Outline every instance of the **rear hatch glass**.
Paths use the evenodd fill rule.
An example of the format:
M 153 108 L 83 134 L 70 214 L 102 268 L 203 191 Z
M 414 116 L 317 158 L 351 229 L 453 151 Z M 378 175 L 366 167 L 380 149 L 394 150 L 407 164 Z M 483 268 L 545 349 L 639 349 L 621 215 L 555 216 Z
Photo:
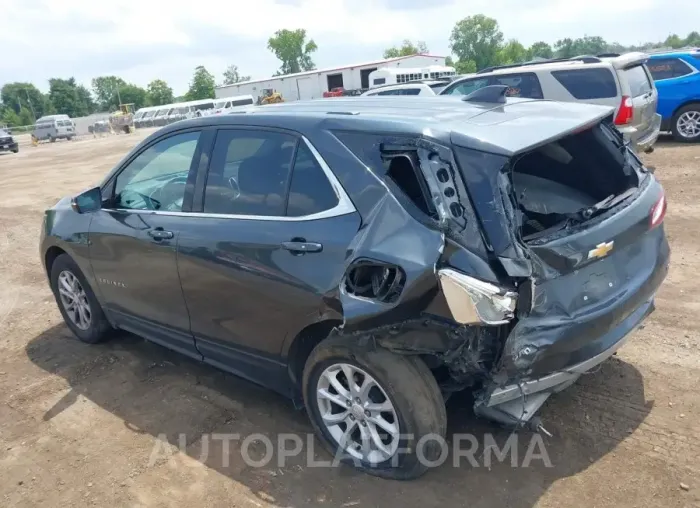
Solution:
M 653 82 L 645 64 L 629 67 L 621 71 L 623 78 L 628 84 L 633 104 L 633 123 L 642 133 L 653 126 L 657 107 L 657 96 Z

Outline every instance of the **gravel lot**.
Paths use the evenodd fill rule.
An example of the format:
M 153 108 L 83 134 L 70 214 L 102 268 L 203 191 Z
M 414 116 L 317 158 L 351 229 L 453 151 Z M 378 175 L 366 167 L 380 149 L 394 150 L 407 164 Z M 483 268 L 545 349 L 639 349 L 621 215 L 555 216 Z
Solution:
M 670 205 L 665 225 L 673 250 L 672 270 L 657 298 L 657 310 L 616 356 L 568 390 L 550 398 L 540 414 L 554 437 L 543 439 L 552 468 L 535 459 L 528 468 L 511 467 L 510 460 L 484 467 L 484 455 L 477 454 L 480 468 L 465 461 L 453 468 L 451 460 L 414 482 L 387 482 L 345 468 L 308 467 L 306 451 L 277 467 L 278 455 L 265 467 L 253 468 L 240 458 L 241 441 L 232 443 L 228 464 L 221 444 L 208 446 L 203 434 L 236 433 L 243 437 L 258 432 L 275 441 L 280 433 L 292 432 L 303 435 L 312 431 L 304 413 L 277 395 L 124 333 L 105 345 L 87 346 L 74 339 L 63 324 L 40 265 L 37 247 L 42 211 L 63 196 L 94 185 L 145 133 L 29 146 L 23 142 L 19 154 L 0 155 L 0 358 L 0 506 L 228 506 L 249 507 L 286 506 L 476 507 L 647 506 L 700 507 L 700 326 L 695 319 L 700 313 L 696 278 L 700 272 L 700 147 L 661 142 L 647 160 L 664 183 Z M 469 399 L 456 397 L 448 403 L 449 435 L 470 431 L 480 440 L 490 431 L 502 445 L 510 434 L 472 416 Z M 518 464 L 522 464 L 530 435 L 520 434 Z M 254 442 L 249 451 L 258 459 L 264 451 L 264 442 Z M 176 453 L 165 453 L 177 449 L 181 433 L 187 439 Z M 316 445 L 316 457 L 328 460 Z

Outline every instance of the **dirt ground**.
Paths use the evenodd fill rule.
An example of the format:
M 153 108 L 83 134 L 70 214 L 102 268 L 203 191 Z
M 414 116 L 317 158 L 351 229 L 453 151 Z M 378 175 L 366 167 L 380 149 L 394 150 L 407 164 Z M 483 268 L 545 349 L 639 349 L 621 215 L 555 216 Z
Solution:
M 63 324 L 41 267 L 37 245 L 43 210 L 65 195 L 73 194 L 96 183 L 145 133 L 33 146 L 22 145 L 19 154 L 0 155 L 0 441 L 0 506 L 163 506 L 301 507 L 305 506 L 470 507 L 654 506 L 673 507 L 700 506 L 700 327 L 696 277 L 700 269 L 700 145 L 682 146 L 665 140 L 647 159 L 665 185 L 669 206 L 665 227 L 673 248 L 671 272 L 657 297 L 657 310 L 614 357 L 566 391 L 549 398 L 540 415 L 554 437 L 543 439 L 552 468 L 535 459 L 528 467 L 512 467 L 510 460 L 475 467 L 466 461 L 454 468 L 451 460 L 413 482 L 389 482 L 362 474 L 348 467 L 310 467 L 305 453 L 277 466 L 278 456 L 264 467 L 253 467 L 241 459 L 241 442 L 233 442 L 227 464 L 222 445 L 205 447 L 211 434 L 263 434 L 275 442 L 280 433 L 308 434 L 312 430 L 305 415 L 280 396 L 124 333 L 102 346 L 87 346 L 74 339 Z M 449 436 L 469 431 L 480 440 L 489 432 L 502 444 L 510 434 L 472 416 L 469 399 L 458 397 L 448 403 Z M 260 439 L 248 450 L 260 457 L 266 449 Z M 317 445 L 309 449 L 320 459 L 329 459 Z

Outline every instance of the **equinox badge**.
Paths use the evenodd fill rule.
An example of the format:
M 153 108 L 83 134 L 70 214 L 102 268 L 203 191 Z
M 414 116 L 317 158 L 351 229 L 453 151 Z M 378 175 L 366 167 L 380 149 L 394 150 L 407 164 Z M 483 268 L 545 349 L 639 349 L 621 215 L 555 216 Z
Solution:
M 596 246 L 596 248 L 590 250 L 588 254 L 588 259 L 601 258 L 607 255 L 613 249 L 614 241 L 611 241 L 606 243 L 601 243 Z

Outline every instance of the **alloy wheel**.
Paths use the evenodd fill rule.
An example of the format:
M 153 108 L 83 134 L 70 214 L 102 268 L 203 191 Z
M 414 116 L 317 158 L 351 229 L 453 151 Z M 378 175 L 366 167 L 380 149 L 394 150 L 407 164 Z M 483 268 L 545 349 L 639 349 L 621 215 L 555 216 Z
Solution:
M 700 135 L 700 111 L 686 111 L 679 116 L 676 126 L 679 134 L 685 138 L 691 139 Z
M 92 314 L 88 299 L 84 289 L 75 275 L 70 270 L 63 270 L 58 277 L 58 288 L 61 304 L 69 317 L 75 326 L 82 330 L 86 330 L 90 327 Z
M 344 363 L 338 363 L 325 368 L 317 383 L 317 403 L 320 416 L 326 429 L 343 451 L 356 458 L 371 464 L 378 464 L 391 458 L 397 451 L 400 439 L 400 429 L 398 417 L 394 406 L 384 390 L 376 379 L 359 367 Z

